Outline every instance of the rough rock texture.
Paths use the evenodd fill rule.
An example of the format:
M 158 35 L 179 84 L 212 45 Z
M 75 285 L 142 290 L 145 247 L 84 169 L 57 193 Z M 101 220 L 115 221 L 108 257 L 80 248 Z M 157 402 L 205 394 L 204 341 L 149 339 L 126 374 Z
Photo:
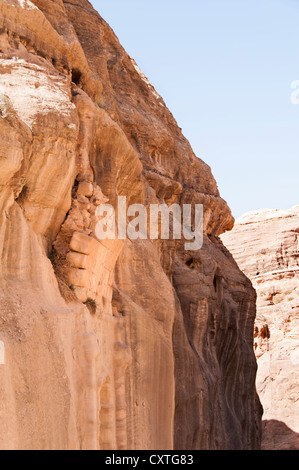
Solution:
M 218 235 L 234 226 L 230 210 L 220 196 L 210 168 L 196 157 L 161 98 L 121 46 L 113 32 L 86 0 L 1 0 L 0 7 L 0 298 L 0 338 L 5 348 L 5 365 L 0 365 L 0 448 L 5 449 L 252 449 L 260 447 L 261 427 L 261 409 L 255 388 L 256 364 L 252 340 L 255 315 L 255 292 L 219 239 Z M 199 252 L 186 252 L 181 241 L 121 240 L 97 241 L 94 235 L 96 207 L 108 200 L 115 205 L 118 196 L 127 196 L 127 203 L 204 203 L 204 246 Z
M 287 211 L 277 210 L 262 210 L 246 214 L 237 221 L 233 230 L 220 236 L 224 243 L 230 250 L 240 267 L 251 280 L 257 291 L 257 313 L 254 344 L 258 362 L 257 388 L 264 410 L 263 442 L 261 446 L 265 449 L 299 449 L 299 328 L 299 205 Z

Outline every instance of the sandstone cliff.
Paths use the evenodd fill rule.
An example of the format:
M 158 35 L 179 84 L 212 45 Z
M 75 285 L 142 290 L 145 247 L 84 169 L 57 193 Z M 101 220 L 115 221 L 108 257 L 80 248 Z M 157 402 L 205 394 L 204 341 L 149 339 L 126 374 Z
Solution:
M 7 449 L 251 449 L 260 447 L 261 409 L 255 388 L 256 362 L 253 350 L 253 328 L 255 316 L 255 291 L 218 238 L 221 233 L 232 228 L 234 222 L 227 204 L 222 200 L 209 167 L 195 156 L 164 102 L 133 61 L 125 52 L 111 29 L 86 0 L 1 0 L 0 7 L 0 297 L 0 338 L 5 348 L 5 364 L 0 366 L 0 448 Z M 96 208 L 108 199 L 114 206 L 119 195 L 127 197 L 128 203 L 200 203 L 204 205 L 204 246 L 199 252 L 186 252 L 180 241 L 116 240 L 96 241 L 94 234 Z
M 257 313 L 254 344 L 258 362 L 257 386 L 264 410 L 263 440 L 262 445 L 264 449 L 299 449 L 299 407 L 298 403 L 299 387 L 299 228 L 299 205 L 287 211 L 277 210 L 263 210 L 249 213 L 240 218 L 231 232 L 225 233 L 221 237 L 225 245 L 229 248 L 240 267 L 251 280 L 257 291 Z

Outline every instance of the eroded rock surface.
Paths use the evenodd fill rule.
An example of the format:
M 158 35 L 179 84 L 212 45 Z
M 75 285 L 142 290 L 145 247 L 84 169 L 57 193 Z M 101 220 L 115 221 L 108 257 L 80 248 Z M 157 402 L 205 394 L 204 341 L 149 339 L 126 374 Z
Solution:
M 234 222 L 227 204 L 222 200 L 209 167 L 196 157 L 163 100 L 121 46 L 111 29 L 86 0 L 2 0 L 0 6 L 0 320 L 0 337 L 5 349 L 5 364 L 0 366 L 0 448 L 8 449 L 259 449 L 261 432 L 261 410 L 255 387 L 256 362 L 253 350 L 253 328 L 255 316 L 255 292 L 219 239 L 221 233 L 232 228 Z M 186 252 L 181 241 L 107 240 L 102 243 L 95 239 L 96 207 L 108 201 L 115 206 L 119 196 L 126 196 L 128 203 L 204 204 L 204 244 L 200 252 Z
M 246 214 L 238 220 L 233 230 L 220 236 L 224 243 L 231 252 L 242 270 L 251 280 L 257 292 L 257 316 L 255 326 L 254 344 L 258 363 L 257 388 L 264 410 L 263 449 L 299 449 L 298 427 L 299 419 L 299 407 L 298 403 L 299 385 L 299 205 L 291 209 L 286 211 L 278 210 L 262 210 Z

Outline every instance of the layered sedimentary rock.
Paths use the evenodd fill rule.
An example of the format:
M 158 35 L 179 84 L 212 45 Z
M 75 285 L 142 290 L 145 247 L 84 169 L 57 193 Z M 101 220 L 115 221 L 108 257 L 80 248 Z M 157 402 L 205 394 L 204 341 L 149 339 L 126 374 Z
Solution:
M 299 449 L 299 408 L 298 404 L 299 386 L 299 232 L 299 205 L 291 209 L 286 211 L 278 210 L 262 210 L 246 214 L 238 220 L 233 230 L 221 236 L 224 243 L 229 249 L 243 271 L 252 281 L 257 291 L 257 315 L 255 327 L 254 343 L 258 364 L 257 387 L 264 408 L 263 449 Z
M 232 228 L 234 222 L 227 204 L 222 200 L 209 167 L 196 157 L 164 102 L 133 61 L 122 48 L 112 30 L 86 0 L 2 0 L 0 6 L 0 259 L 0 337 L 5 349 L 5 364 L 0 366 L 0 448 L 7 449 L 251 449 L 260 447 L 261 409 L 255 388 L 256 364 L 253 348 L 253 328 L 255 316 L 255 292 L 217 236 Z M 202 250 L 187 252 L 181 240 L 98 240 L 95 235 L 97 207 L 109 201 L 116 209 L 119 196 L 126 196 L 128 204 L 204 204 L 204 241 Z

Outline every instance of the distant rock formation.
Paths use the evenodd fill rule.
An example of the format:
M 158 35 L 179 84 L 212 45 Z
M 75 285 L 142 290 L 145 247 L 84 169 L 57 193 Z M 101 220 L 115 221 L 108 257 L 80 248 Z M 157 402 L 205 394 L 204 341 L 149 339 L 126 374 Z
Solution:
M 223 242 L 231 252 L 242 270 L 252 281 L 253 285 L 257 291 L 257 317 L 255 325 L 254 343 L 256 355 L 258 359 L 257 389 L 264 409 L 264 416 L 263 449 L 273 447 L 277 449 L 284 448 L 299 449 L 299 337 L 299 205 L 289 210 L 261 210 L 246 214 L 237 221 L 233 230 L 222 235 Z M 278 421 L 286 425 L 285 429 L 289 428 L 293 433 L 290 441 L 282 431 L 283 426 L 269 424 Z
M 228 206 L 221 198 L 209 167 L 195 155 L 163 100 L 122 47 L 111 29 L 86 0 L 0 0 L 0 338 L 5 348 L 5 364 L 0 365 L 0 449 L 258 449 L 261 441 L 261 408 L 255 389 L 256 365 L 252 342 L 255 316 L 255 292 L 217 236 L 232 228 L 234 221 Z M 115 207 L 118 196 L 126 196 L 128 204 L 204 204 L 204 245 L 199 252 L 186 251 L 181 240 L 95 240 L 96 207 L 107 201 Z

